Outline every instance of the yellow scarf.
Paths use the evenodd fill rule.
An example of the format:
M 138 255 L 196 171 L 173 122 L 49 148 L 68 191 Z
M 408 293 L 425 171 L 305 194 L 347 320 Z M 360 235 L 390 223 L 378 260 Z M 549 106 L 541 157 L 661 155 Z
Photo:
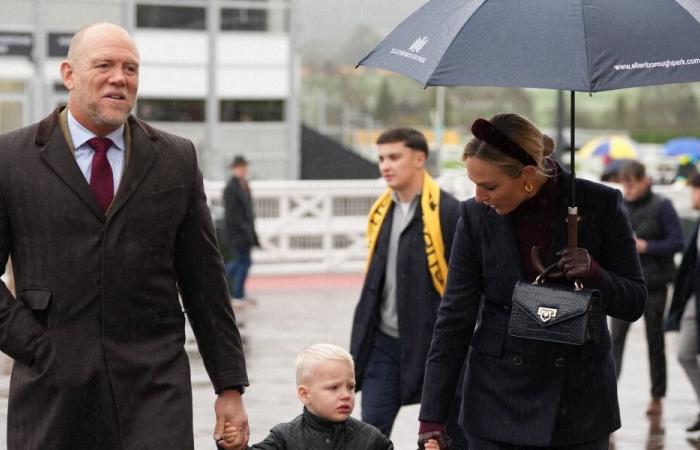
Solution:
M 440 187 L 426 171 L 424 175 L 421 197 L 422 218 L 424 226 L 423 233 L 426 249 L 427 263 L 435 289 L 442 296 L 444 292 L 447 273 L 447 263 L 444 256 L 444 243 L 442 237 L 439 212 L 440 198 Z M 392 202 L 391 189 L 387 189 L 377 200 L 372 207 L 369 214 L 367 231 L 368 247 L 368 254 L 366 268 L 368 269 L 374 252 L 381 227 Z

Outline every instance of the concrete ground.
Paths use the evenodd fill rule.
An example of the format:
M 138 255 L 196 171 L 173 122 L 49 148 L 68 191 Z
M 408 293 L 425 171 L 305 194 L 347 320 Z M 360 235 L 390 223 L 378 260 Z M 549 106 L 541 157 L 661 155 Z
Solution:
M 348 347 L 353 312 L 361 287 L 362 277 L 358 275 L 315 275 L 307 276 L 266 278 L 257 276 L 249 281 L 249 295 L 258 300 L 258 306 L 245 313 L 245 324 L 242 329 L 247 347 L 246 351 L 251 385 L 244 397 L 251 425 L 251 442 L 262 440 L 274 424 L 294 418 L 302 409 L 296 397 L 293 368 L 295 355 L 306 345 L 322 341 Z M 644 413 L 649 397 L 649 380 L 643 322 L 639 322 L 630 329 L 620 383 L 620 400 L 624 427 L 614 434 L 615 450 L 647 450 L 700 448 L 689 442 L 684 428 L 694 421 L 699 409 L 694 395 L 676 359 L 676 334 L 667 334 L 667 351 L 669 382 L 668 396 L 664 404 L 664 413 L 658 421 L 650 421 Z M 194 353 L 191 358 L 193 379 L 196 450 L 215 449 L 211 436 L 214 424 L 213 411 L 214 395 L 200 359 Z M 402 408 L 391 437 L 397 450 L 415 450 L 418 407 L 414 405 Z M 0 378 L 0 450 L 5 449 L 5 434 L 8 376 L 3 374 Z M 359 417 L 362 395 L 358 395 L 354 416 Z

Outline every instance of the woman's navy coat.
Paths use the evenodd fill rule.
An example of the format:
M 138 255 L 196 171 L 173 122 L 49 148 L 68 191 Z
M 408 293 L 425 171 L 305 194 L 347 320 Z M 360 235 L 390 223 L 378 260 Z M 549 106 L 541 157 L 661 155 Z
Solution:
M 471 434 L 496 441 L 535 446 L 569 445 L 601 439 L 620 426 L 615 372 L 607 326 L 602 329 L 597 343 L 589 342 L 580 347 L 510 337 L 507 332 L 513 288 L 517 280 L 525 281 L 509 215 L 500 216 L 489 207 L 469 199 L 462 204 L 449 266 L 446 292 L 439 310 L 426 369 L 420 420 L 445 423 L 465 355 L 469 352 L 468 367 L 464 375 L 460 424 Z M 600 267 L 599 289 L 602 293 L 605 314 L 633 322 L 643 314 L 646 297 L 646 289 L 628 219 L 622 208 L 620 192 L 602 185 L 582 180 L 576 180 L 577 203 L 582 220 L 579 229 L 579 247 L 585 247 Z M 570 188 L 570 173 L 558 174 L 561 205 L 560 217 L 565 218 Z M 566 227 L 563 219 L 553 238 L 552 253 L 566 246 Z

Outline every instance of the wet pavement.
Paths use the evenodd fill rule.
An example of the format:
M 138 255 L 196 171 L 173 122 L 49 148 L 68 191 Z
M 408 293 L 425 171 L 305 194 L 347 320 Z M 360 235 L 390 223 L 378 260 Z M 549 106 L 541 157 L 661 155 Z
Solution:
M 246 311 L 243 329 L 251 385 L 244 397 L 251 425 L 251 442 L 261 441 L 276 423 L 290 420 L 302 410 L 296 397 L 293 366 L 296 354 L 306 345 L 318 342 L 330 342 L 347 348 L 353 312 L 363 278 L 359 275 L 310 275 L 290 277 L 254 277 L 249 282 L 249 295 L 257 299 L 259 305 Z M 699 406 L 676 358 L 677 334 L 667 334 L 668 383 L 669 387 L 663 414 L 658 420 L 650 421 L 645 414 L 649 396 L 649 377 L 643 321 L 632 326 L 629 332 L 619 389 L 623 426 L 613 437 L 616 450 L 651 450 L 700 448 L 688 442 L 688 438 L 699 437 L 700 433 L 689 435 L 684 430 L 696 417 Z M 213 412 L 214 394 L 199 358 L 192 352 L 191 357 L 193 383 L 196 450 L 215 449 L 211 435 L 214 423 Z M 402 407 L 391 438 L 397 450 L 415 450 L 418 406 Z M 0 374 L 0 449 L 5 449 L 5 436 L 8 376 Z M 362 395 L 358 395 L 354 416 L 358 418 Z

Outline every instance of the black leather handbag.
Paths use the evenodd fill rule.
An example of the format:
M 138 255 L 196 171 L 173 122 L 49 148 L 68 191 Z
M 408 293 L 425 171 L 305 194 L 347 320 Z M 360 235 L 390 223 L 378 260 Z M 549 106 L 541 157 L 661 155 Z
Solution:
M 572 345 L 583 345 L 586 341 L 593 340 L 597 342 L 601 327 L 601 322 L 604 318 L 602 311 L 602 298 L 599 290 L 584 288 L 577 279 L 572 288 L 559 285 L 544 285 L 546 277 L 557 265 L 552 265 L 539 275 L 533 283 L 517 282 L 513 292 L 511 312 L 508 331 L 511 336 Z

